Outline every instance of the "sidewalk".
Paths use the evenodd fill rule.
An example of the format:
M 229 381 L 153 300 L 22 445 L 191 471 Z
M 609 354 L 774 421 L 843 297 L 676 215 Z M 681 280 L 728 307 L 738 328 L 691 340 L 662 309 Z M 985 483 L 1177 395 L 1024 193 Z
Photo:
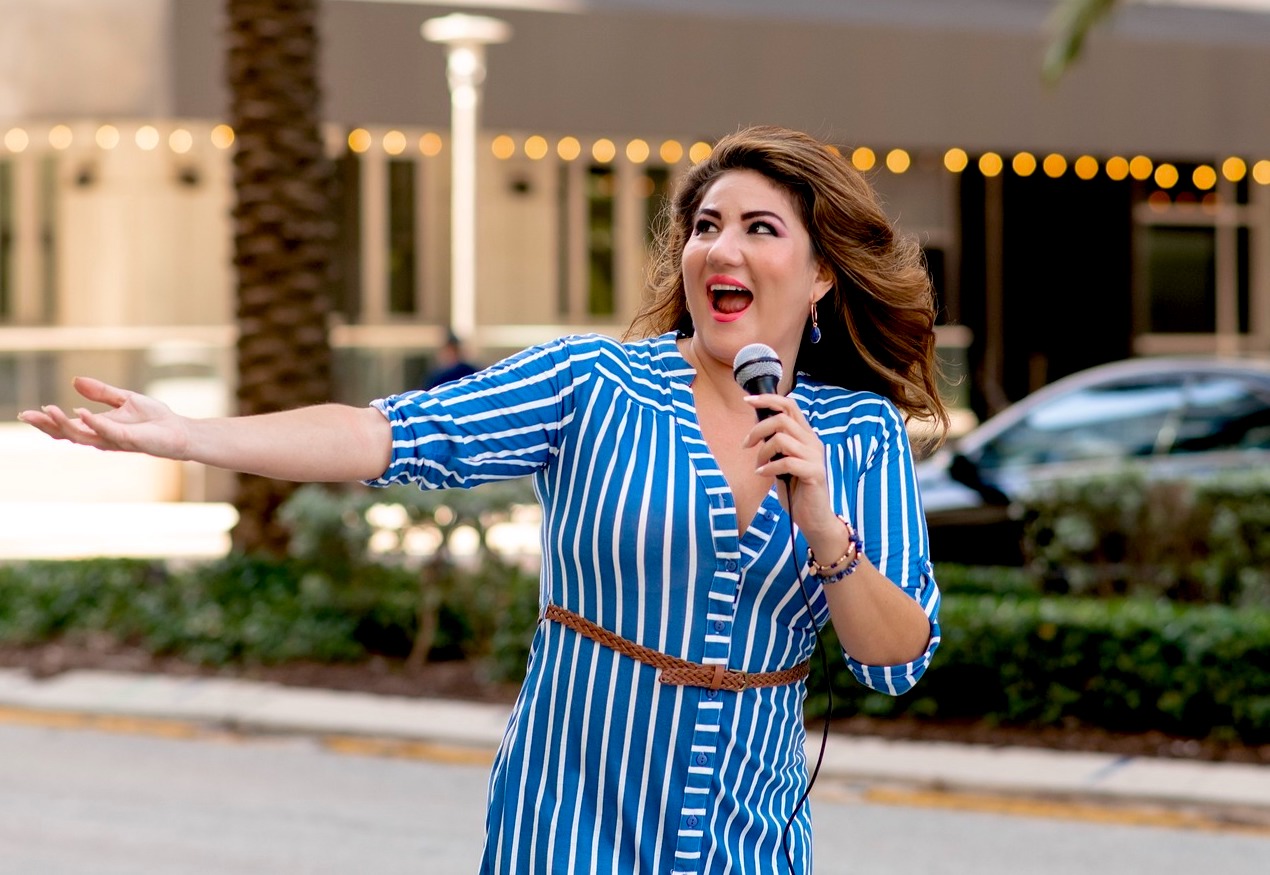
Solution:
M 297 688 L 237 679 L 177 677 L 80 670 L 38 680 L 17 669 L 0 669 L 0 713 L 0 723 L 52 714 L 110 716 L 166 720 L 239 731 L 334 736 L 352 736 L 442 745 L 492 758 L 510 710 L 508 706 Z M 1092 804 L 1138 805 L 1210 812 L 1219 821 L 1270 828 L 1270 768 L 1262 766 L 1065 752 L 1027 748 L 999 748 L 834 735 L 830 738 L 819 780 L 828 783 L 892 787 L 907 790 L 1077 801 Z M 810 733 L 809 746 L 819 744 L 818 733 Z

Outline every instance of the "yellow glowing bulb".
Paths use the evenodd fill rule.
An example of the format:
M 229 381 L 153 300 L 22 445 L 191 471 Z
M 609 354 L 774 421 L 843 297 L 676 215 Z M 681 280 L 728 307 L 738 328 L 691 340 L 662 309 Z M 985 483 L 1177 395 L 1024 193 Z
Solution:
M 1234 182 L 1238 182 L 1244 179 L 1247 174 L 1247 163 L 1241 158 L 1232 156 L 1225 159 L 1222 165 L 1222 175 L 1229 181 Z
M 13 128 L 6 133 L 4 139 L 4 144 L 7 149 L 13 152 L 21 152 L 25 150 L 29 143 L 29 137 L 25 130 L 18 128 Z
M 907 171 L 911 165 L 911 157 L 905 150 L 896 148 L 888 152 L 885 159 L 886 166 L 892 173 L 901 174 Z
M 1120 156 L 1113 156 L 1106 161 L 1105 168 L 1108 177 L 1114 181 L 1121 181 L 1127 178 L 1129 174 L 1129 164 L 1128 160 Z
M 433 132 L 428 132 L 421 135 L 418 145 L 419 150 L 425 157 L 434 157 L 441 152 L 443 143 L 441 137 L 437 134 Z
M 964 171 L 968 164 L 968 156 L 964 149 L 955 147 L 948 150 L 944 156 L 944 167 L 951 172 L 958 173 Z
M 351 150 L 356 153 L 364 153 L 368 151 L 372 143 L 372 137 L 366 129 L 358 128 L 350 132 L 347 139 L 348 145 Z
M 1002 157 L 998 154 L 994 152 L 986 152 L 978 159 L 978 167 L 981 173 L 986 177 L 996 177 L 1001 173 L 1004 167 L 1004 163 Z
M 1067 160 L 1061 155 L 1054 153 L 1046 156 L 1042 163 L 1042 168 L 1046 175 L 1052 178 L 1059 178 L 1064 174 L 1067 168 Z
M 1151 177 L 1154 167 L 1152 160 L 1146 156 L 1138 155 L 1129 161 L 1129 170 L 1130 174 L 1135 180 L 1144 181 Z
M 634 139 L 629 142 L 626 147 L 625 152 L 627 159 L 633 163 L 639 164 L 647 160 L 650 154 L 650 148 L 648 143 L 641 139 Z
M 1196 188 L 1202 191 L 1207 191 L 1211 189 L 1216 185 L 1217 179 L 1217 172 L 1211 165 L 1199 165 L 1194 170 L 1192 174 L 1192 181 Z
M 577 138 L 570 136 L 566 136 L 558 141 L 557 146 L 557 153 L 561 159 L 568 161 L 576 160 L 581 153 L 581 145 Z
M 169 136 L 168 141 L 169 148 L 174 152 L 181 154 L 189 153 L 193 146 L 193 136 L 189 131 L 183 128 L 179 128 L 172 131 Z
M 65 125 L 58 125 L 49 130 L 48 138 L 50 146 L 57 150 L 63 150 L 69 147 L 73 141 L 73 134 L 70 128 Z
M 1079 179 L 1086 180 L 1091 180 L 1097 175 L 1099 167 L 1098 161 L 1094 157 L 1087 155 L 1081 155 L 1074 163 L 1074 170 Z
M 400 155 L 405 151 L 407 144 L 407 138 L 403 132 L 396 130 L 391 130 L 384 135 L 382 143 L 384 149 L 388 154 L 395 155 Z
M 138 147 L 145 151 L 152 151 L 159 145 L 161 138 L 157 129 L 149 125 L 145 125 L 138 129 L 135 134 L 135 141 Z
M 673 164 L 679 162 L 682 158 L 684 154 L 683 146 L 678 142 L 674 140 L 667 140 L 662 143 L 659 149 L 659 155 L 662 161 L 668 164 Z
M 1257 161 L 1252 170 L 1252 177 L 1259 185 L 1270 185 L 1270 160 L 1262 160 Z
M 103 149 L 108 150 L 114 149 L 119 143 L 120 139 L 120 134 L 117 128 L 112 125 L 107 124 L 98 128 L 95 135 L 95 140 L 98 146 Z
M 1021 177 L 1027 177 L 1032 175 L 1036 171 L 1038 164 L 1037 160 L 1034 155 L 1028 152 L 1019 152 L 1012 157 L 1011 166 L 1015 174 Z
M 1162 163 L 1155 168 L 1154 177 L 1155 182 L 1160 188 L 1167 189 L 1177 184 L 1179 178 L 1179 174 L 1177 170 L 1173 165 L 1166 163 Z
M 875 151 L 868 147 L 861 146 L 853 150 L 850 160 L 853 166 L 859 171 L 864 172 L 872 169 L 875 165 L 877 161 Z
M 601 138 L 594 143 L 592 147 L 592 156 L 597 162 L 606 163 L 613 160 L 617 152 L 615 144 L 610 140 L 606 138 Z
M 524 153 L 532 160 L 541 160 L 546 156 L 549 150 L 549 146 L 547 140 L 538 134 L 528 137 L 524 145 Z
M 689 150 L 689 158 L 694 163 L 698 163 L 709 158 L 713 150 L 710 144 L 699 141 L 692 144 Z
M 493 155 L 500 160 L 506 160 L 513 156 L 515 152 L 515 143 L 512 137 L 506 134 L 497 136 L 492 140 L 491 148 Z
M 230 125 L 220 124 L 213 128 L 211 135 L 211 141 L 216 148 L 223 149 L 227 149 L 234 143 L 235 137 L 235 133 Z

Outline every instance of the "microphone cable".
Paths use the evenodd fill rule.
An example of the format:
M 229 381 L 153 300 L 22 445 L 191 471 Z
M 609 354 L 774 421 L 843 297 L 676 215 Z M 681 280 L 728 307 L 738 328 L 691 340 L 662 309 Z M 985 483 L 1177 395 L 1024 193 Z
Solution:
M 781 842 L 790 875 L 796 875 L 788 838 L 794 820 L 805 803 L 817 778 L 826 751 L 833 706 L 832 680 L 830 676 L 827 656 L 816 623 L 814 611 L 806 591 L 802 566 L 797 559 L 796 532 L 792 512 L 788 512 L 791 550 L 795 558 L 799 590 L 812 623 L 814 635 L 813 650 L 819 651 L 825 688 L 828 700 L 824 718 L 820 748 L 807 785 L 786 822 L 781 835 Z M 785 485 L 786 507 L 792 511 L 791 485 L 789 478 L 781 477 Z

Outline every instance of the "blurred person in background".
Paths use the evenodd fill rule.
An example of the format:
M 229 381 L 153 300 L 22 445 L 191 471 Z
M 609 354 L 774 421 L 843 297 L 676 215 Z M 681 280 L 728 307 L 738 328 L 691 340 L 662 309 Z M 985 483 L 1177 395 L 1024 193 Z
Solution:
M 437 351 L 435 361 L 423 380 L 422 389 L 431 390 L 445 383 L 463 378 L 477 372 L 478 368 L 465 358 L 460 340 L 452 331 L 447 333 L 446 341 Z

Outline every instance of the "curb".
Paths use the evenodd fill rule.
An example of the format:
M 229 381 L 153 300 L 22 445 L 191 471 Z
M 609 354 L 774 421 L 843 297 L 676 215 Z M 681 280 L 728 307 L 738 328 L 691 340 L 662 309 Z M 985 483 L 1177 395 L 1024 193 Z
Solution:
M 314 735 L 335 751 L 373 755 L 423 757 L 445 761 L 489 764 L 501 740 L 511 706 L 302 688 L 246 680 L 78 670 L 39 680 L 18 669 L 0 669 L 0 723 L 21 723 L 184 737 L 198 734 L 198 727 L 244 732 Z M 888 792 L 911 800 L 915 793 L 935 792 L 973 809 L 975 798 L 1015 799 L 1072 801 L 1105 806 L 1153 806 L 1175 811 L 1202 810 L 1204 826 L 1239 825 L 1270 832 L 1270 766 L 1121 756 L 1110 754 L 834 735 L 827 746 L 817 786 L 845 788 L 883 802 Z M 809 758 L 814 759 L 820 741 L 809 737 Z

